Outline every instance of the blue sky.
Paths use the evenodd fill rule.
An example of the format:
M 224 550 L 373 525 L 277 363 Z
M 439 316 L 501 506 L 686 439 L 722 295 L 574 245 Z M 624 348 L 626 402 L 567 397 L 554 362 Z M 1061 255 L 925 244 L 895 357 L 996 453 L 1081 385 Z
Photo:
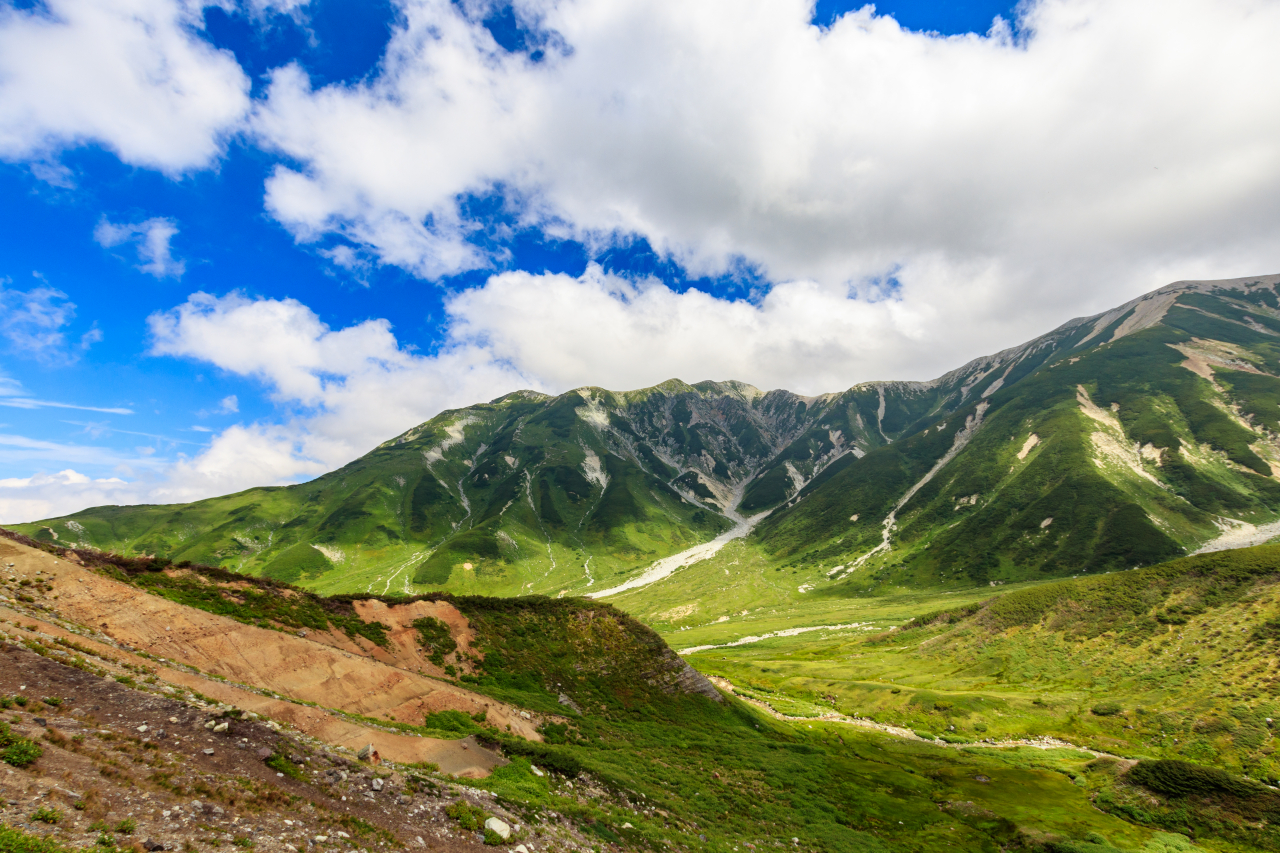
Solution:
M 439 411 L 528 386 L 555 393 L 587 383 L 623 390 L 667 379 L 737 379 L 811 394 L 884 378 L 922 379 L 1173 279 L 1276 271 L 1276 69 L 1248 52 L 1278 33 L 1275 4 L 1059 0 L 1027 4 L 898 2 L 866 7 L 837 2 L 566 2 L 259 0 L 205 7 L 177 0 L 50 0 L 5 7 L 0 19 L 0 459 L 0 522 L 24 521 L 97 503 L 186 500 L 246 487 L 311 478 Z

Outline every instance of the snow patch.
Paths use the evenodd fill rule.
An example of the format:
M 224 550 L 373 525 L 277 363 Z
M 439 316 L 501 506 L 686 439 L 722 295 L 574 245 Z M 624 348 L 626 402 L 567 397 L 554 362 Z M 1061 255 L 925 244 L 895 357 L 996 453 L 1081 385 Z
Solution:
M 604 471 L 600 459 L 594 451 L 587 447 L 583 446 L 585 456 L 582 466 L 585 478 L 598 485 L 603 489 L 607 487 L 609 481 L 607 475 Z
M 316 544 L 312 544 L 311 547 L 323 554 L 331 563 L 340 564 L 347 562 L 347 555 L 341 549 L 332 546 Z
M 1199 554 L 1238 548 L 1249 547 L 1263 544 L 1280 534 L 1280 520 L 1258 526 L 1240 520 L 1223 517 L 1214 523 L 1224 532 L 1192 553 Z
M 434 448 L 423 451 L 423 455 L 428 465 L 443 460 L 445 451 L 462 443 L 465 437 L 465 427 L 478 422 L 478 419 L 472 416 L 466 416 L 445 427 L 447 438 Z
M 594 426 L 598 429 L 603 429 L 609 427 L 609 418 L 608 413 L 594 395 L 585 390 L 579 390 L 579 394 L 587 404 L 576 410 L 579 417 L 584 421 Z

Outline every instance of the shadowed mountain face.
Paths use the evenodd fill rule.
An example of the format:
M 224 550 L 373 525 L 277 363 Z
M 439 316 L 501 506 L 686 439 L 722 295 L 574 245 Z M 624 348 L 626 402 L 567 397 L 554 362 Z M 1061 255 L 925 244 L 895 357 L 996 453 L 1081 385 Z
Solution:
M 1280 460 L 1280 277 L 1174 284 L 1099 316 L 1075 320 L 1027 344 L 981 359 L 930 382 L 875 382 L 814 398 L 732 382 L 668 383 L 627 394 L 585 387 L 554 398 L 526 391 L 435 417 L 339 470 L 302 485 L 249 491 L 185 505 L 97 508 L 19 529 L 70 544 L 217 564 L 329 590 L 408 591 L 425 586 L 500 594 L 598 591 L 633 576 L 654 561 L 754 521 L 753 543 L 779 563 L 831 566 L 831 584 L 862 592 L 889 582 L 928 586 L 1023 579 L 1127 568 L 1181 555 L 1240 522 L 1270 521 L 1280 510 L 1280 483 L 1271 471 Z

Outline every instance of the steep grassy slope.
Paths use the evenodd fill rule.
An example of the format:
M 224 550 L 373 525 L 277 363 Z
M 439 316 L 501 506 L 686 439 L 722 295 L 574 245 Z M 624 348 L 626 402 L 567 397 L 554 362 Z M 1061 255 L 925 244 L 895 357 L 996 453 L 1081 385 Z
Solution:
M 921 587 L 1016 581 L 1146 565 L 1182 554 L 1216 535 L 1229 519 L 1260 523 L 1280 513 L 1280 486 L 1271 467 L 1280 457 L 1276 402 L 1280 385 L 1280 313 L 1275 312 L 1274 277 L 1263 282 L 1172 286 L 1127 309 L 1071 326 L 1044 343 L 1052 351 L 1037 368 L 1018 381 L 991 384 L 967 406 L 904 439 L 830 466 L 807 489 L 803 499 L 771 515 L 754 534 L 771 558 L 797 566 L 847 567 L 836 574 L 852 594 L 881 589 L 885 583 Z M 938 468 L 945 452 L 966 441 L 960 451 Z M 982 424 L 967 433 L 962 417 Z
M 897 588 L 949 588 L 1042 579 L 1147 565 L 1190 552 L 1234 524 L 1271 522 L 1280 510 L 1280 298 L 1280 277 L 1177 283 L 1096 317 L 1075 320 L 1024 345 L 978 360 L 930 382 L 878 382 L 812 398 L 735 383 L 670 383 L 626 394 L 585 387 L 553 398 L 525 391 L 441 415 L 317 481 L 176 506 L 106 507 L 17 528 L 52 541 L 208 563 L 305 585 L 319 591 L 419 592 L 431 589 L 492 595 L 587 593 L 612 588 L 661 558 L 708 540 L 755 515 L 752 545 L 782 571 L 812 575 L 811 586 L 857 596 Z
M 745 503 L 757 509 L 767 503 L 758 486 L 778 470 L 794 472 L 774 490 L 784 497 L 834 459 L 884 444 L 939 401 L 906 384 L 807 400 L 785 391 L 765 393 L 739 383 L 701 383 L 695 387 L 674 381 L 625 395 L 587 387 L 554 398 L 523 391 L 486 404 L 448 412 L 388 442 L 340 470 L 299 486 L 257 489 L 187 505 L 95 508 L 64 518 L 16 528 L 48 541 L 218 565 L 329 591 L 363 589 L 406 592 L 426 587 L 495 594 L 587 590 L 730 528 L 733 510 L 750 482 L 757 485 Z

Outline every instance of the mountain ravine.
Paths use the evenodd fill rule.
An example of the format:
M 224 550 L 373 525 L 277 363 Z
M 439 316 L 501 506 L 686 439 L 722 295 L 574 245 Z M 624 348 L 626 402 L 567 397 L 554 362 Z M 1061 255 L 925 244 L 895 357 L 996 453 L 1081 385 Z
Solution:
M 870 382 L 814 398 L 732 382 L 667 383 L 628 393 L 587 386 L 553 397 L 525 390 L 437 416 L 332 473 L 296 486 L 261 488 L 183 505 L 103 507 L 13 528 L 58 543 L 218 565 L 324 591 L 418 592 L 433 589 L 492 594 L 590 594 L 628 583 L 659 561 L 741 526 L 748 543 L 780 566 L 823 568 L 816 586 L 862 594 L 894 586 L 929 588 L 1068 576 L 1151 564 L 1191 552 L 1232 529 L 1274 520 L 1280 512 L 1280 275 L 1218 281 L 1177 282 L 1097 316 L 1075 319 L 1030 342 L 974 361 L 929 382 Z

